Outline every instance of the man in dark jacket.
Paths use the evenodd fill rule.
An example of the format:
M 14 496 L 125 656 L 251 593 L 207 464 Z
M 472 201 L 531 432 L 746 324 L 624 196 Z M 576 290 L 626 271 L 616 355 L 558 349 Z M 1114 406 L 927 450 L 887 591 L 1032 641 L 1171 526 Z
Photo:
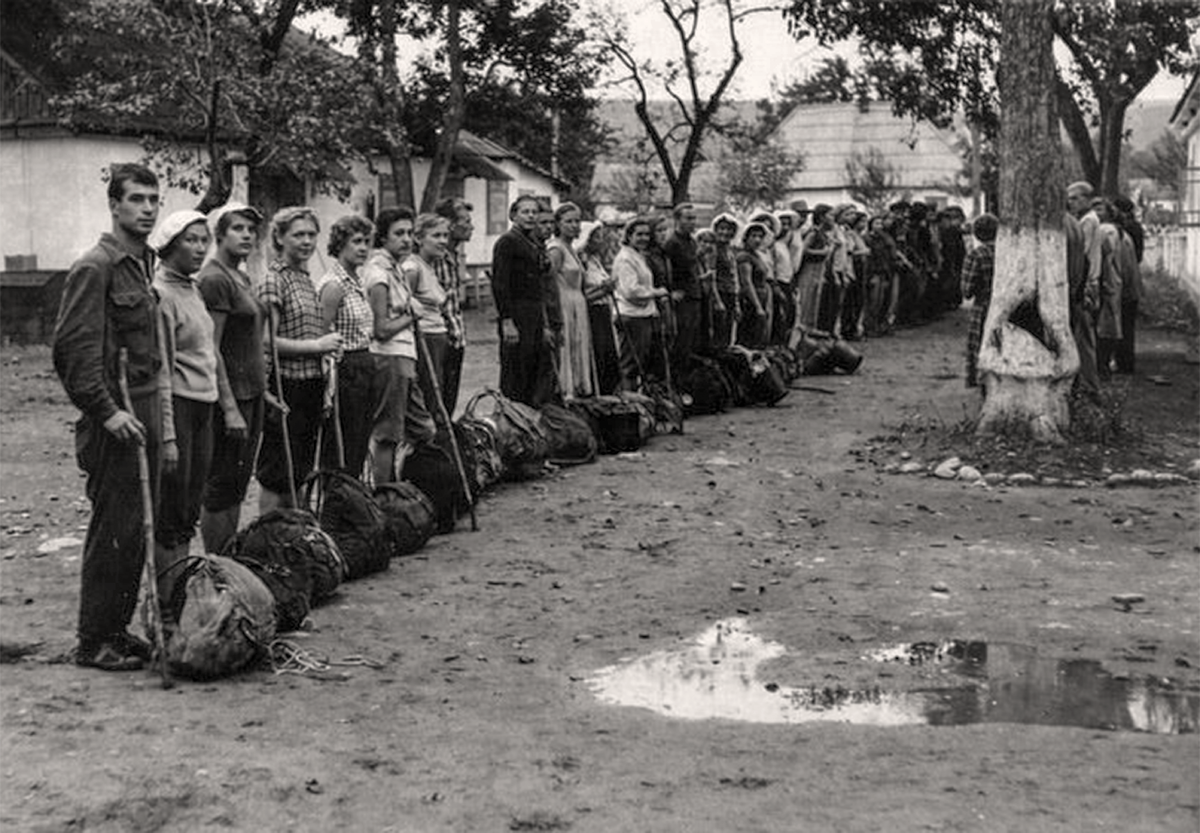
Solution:
M 493 250 L 492 273 L 492 290 L 497 309 L 500 339 L 501 391 L 507 397 L 536 407 L 554 398 L 555 376 L 552 359 L 555 332 L 549 319 L 547 294 L 549 262 L 544 246 L 537 236 L 537 225 L 540 208 L 539 201 L 531 195 L 522 195 L 513 202 L 509 214 L 514 225 L 496 241 Z
M 697 224 L 697 214 L 694 206 L 688 202 L 677 206 L 673 209 L 674 231 L 663 247 L 671 265 L 672 284 L 670 288 L 676 321 L 677 332 L 671 358 L 673 375 L 680 376 L 686 371 L 691 355 L 700 348 L 702 319 L 702 287 L 700 279 L 702 270 L 697 253 L 697 244 L 693 235 Z
M 136 608 L 143 560 L 146 556 L 137 446 L 144 446 L 149 459 L 151 494 L 157 495 L 160 456 L 174 459 L 174 430 L 170 407 L 170 374 L 163 357 L 156 298 L 152 290 L 153 256 L 145 241 L 155 226 L 159 209 L 159 190 L 156 175 L 140 165 L 114 164 L 107 193 L 113 229 L 73 265 L 66 278 L 54 338 L 53 361 L 67 395 L 83 414 L 76 425 L 76 459 L 87 477 L 86 492 L 93 506 L 83 550 L 76 664 L 114 671 L 137 670 L 149 656 L 149 647 L 126 631 Z M 119 384 L 119 353 L 127 351 L 132 412 L 125 407 Z

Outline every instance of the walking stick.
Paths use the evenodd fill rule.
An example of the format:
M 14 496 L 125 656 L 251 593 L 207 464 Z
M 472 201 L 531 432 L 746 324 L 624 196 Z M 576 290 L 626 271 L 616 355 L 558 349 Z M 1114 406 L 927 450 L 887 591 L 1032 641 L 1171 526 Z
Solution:
M 136 448 L 143 514 L 144 552 L 142 574 L 142 581 L 146 588 L 144 605 L 145 617 L 149 624 L 162 679 L 162 687 L 167 690 L 173 687 L 168 665 L 165 634 L 161 609 L 159 605 L 156 569 L 154 565 L 154 510 L 147 452 L 143 442 L 138 442 Z M 125 409 L 133 416 L 133 407 L 127 379 L 128 350 L 122 346 L 119 353 L 119 385 Z
M 281 414 L 281 423 L 284 451 L 285 463 L 287 471 L 289 494 L 292 508 L 299 508 L 296 485 L 294 479 L 295 470 L 290 441 L 290 435 L 288 423 L 288 408 L 284 397 L 276 338 L 277 320 L 277 313 L 273 308 L 270 313 L 270 320 L 268 330 L 270 351 L 275 379 L 276 396 Z
M 423 357 L 423 361 L 430 378 L 438 411 L 447 429 L 454 460 L 468 504 L 472 531 L 478 531 L 474 495 L 467 477 L 453 424 L 442 397 L 441 386 L 432 358 L 425 343 L 416 315 L 412 314 L 414 337 L 419 354 Z

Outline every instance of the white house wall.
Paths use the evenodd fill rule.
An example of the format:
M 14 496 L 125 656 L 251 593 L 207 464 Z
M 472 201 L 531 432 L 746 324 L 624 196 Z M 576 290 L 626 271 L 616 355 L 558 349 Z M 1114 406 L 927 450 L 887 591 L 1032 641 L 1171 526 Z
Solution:
M 38 270 L 64 270 L 103 233 L 111 229 L 103 171 L 114 162 L 139 162 L 145 154 L 137 139 L 107 136 L 39 135 L 0 141 L 0 243 L 3 256 L 36 255 Z M 379 176 L 364 163 L 355 161 L 347 166 L 356 181 L 346 202 L 309 188 L 307 201 L 320 218 L 321 230 L 317 253 L 309 267 L 316 276 L 325 273 L 331 262 L 326 250 L 329 228 L 339 217 L 349 214 L 365 215 L 371 203 L 379 210 Z M 475 234 L 465 249 L 468 266 L 478 273 L 490 268 L 492 248 L 499 234 L 487 234 L 487 181 L 469 177 L 464 184 L 464 198 L 474 206 Z M 523 192 L 547 196 L 555 206 L 561 198 L 552 179 L 513 160 L 493 160 L 509 175 L 507 203 Z M 163 176 L 162 217 L 173 211 L 194 207 L 200 197 L 182 189 L 168 187 Z M 413 159 L 414 191 L 420 196 L 431 168 L 429 160 Z M 252 275 L 262 274 L 268 254 L 261 246 L 248 265 Z M 243 170 L 235 172 L 234 199 L 247 199 L 245 174 Z M 375 166 L 379 174 L 388 175 L 387 163 L 381 159 Z
M 113 162 L 138 162 L 144 151 L 135 139 L 102 136 L 86 137 L 64 135 L 8 139 L 0 142 L 0 230 L 0 247 L 4 256 L 36 255 L 39 270 L 59 270 L 68 268 L 79 255 L 94 244 L 101 234 L 111 230 L 111 218 L 107 205 L 107 185 L 101 176 Z M 163 214 L 195 206 L 198 197 L 184 190 L 163 187 Z

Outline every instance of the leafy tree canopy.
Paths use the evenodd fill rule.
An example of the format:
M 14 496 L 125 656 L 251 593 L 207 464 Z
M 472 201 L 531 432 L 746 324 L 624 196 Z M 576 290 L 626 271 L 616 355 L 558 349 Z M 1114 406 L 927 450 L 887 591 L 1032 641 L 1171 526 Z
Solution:
M 228 184 L 225 169 L 231 151 L 241 152 L 252 167 L 285 170 L 335 191 L 345 187 L 343 162 L 362 155 L 357 126 L 371 121 L 371 102 L 364 95 L 352 62 L 333 51 L 320 38 L 300 35 L 290 28 L 300 3 L 281 2 L 262 7 L 248 0 L 158 0 L 95 0 L 70 4 L 64 16 L 65 28 L 55 47 L 62 60 L 81 62 L 79 56 L 87 56 L 86 67 L 53 102 L 68 126 L 145 134 L 147 148 L 172 183 L 199 192 L 208 188 L 202 207 L 223 201 Z M 199 140 L 208 147 L 210 162 L 206 167 L 181 148 Z
M 816 35 L 823 44 L 855 39 L 881 92 L 892 102 L 896 111 L 945 125 L 959 109 L 989 137 L 997 133 L 996 69 L 1000 31 L 999 22 L 1000 0 L 960 0 L 951 4 L 934 0 L 794 0 L 785 14 L 794 32 Z M 1053 5 L 1053 31 L 1072 59 L 1059 65 L 1056 91 L 1063 122 L 1088 179 L 1104 189 L 1115 189 L 1126 108 L 1159 72 L 1184 73 L 1196 65 L 1188 43 L 1200 20 L 1200 0 L 1057 0 Z

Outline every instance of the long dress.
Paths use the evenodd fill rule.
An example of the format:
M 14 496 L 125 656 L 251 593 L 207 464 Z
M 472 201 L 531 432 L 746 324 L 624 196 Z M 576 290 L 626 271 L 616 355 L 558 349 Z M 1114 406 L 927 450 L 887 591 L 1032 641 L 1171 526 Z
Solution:
M 550 241 L 548 249 L 562 253 L 562 263 L 556 274 L 559 302 L 563 321 L 562 342 L 558 352 L 558 374 L 561 393 L 567 399 L 595 395 L 598 389 L 592 352 L 592 341 L 587 300 L 582 292 L 584 269 L 571 246 L 559 237 Z

